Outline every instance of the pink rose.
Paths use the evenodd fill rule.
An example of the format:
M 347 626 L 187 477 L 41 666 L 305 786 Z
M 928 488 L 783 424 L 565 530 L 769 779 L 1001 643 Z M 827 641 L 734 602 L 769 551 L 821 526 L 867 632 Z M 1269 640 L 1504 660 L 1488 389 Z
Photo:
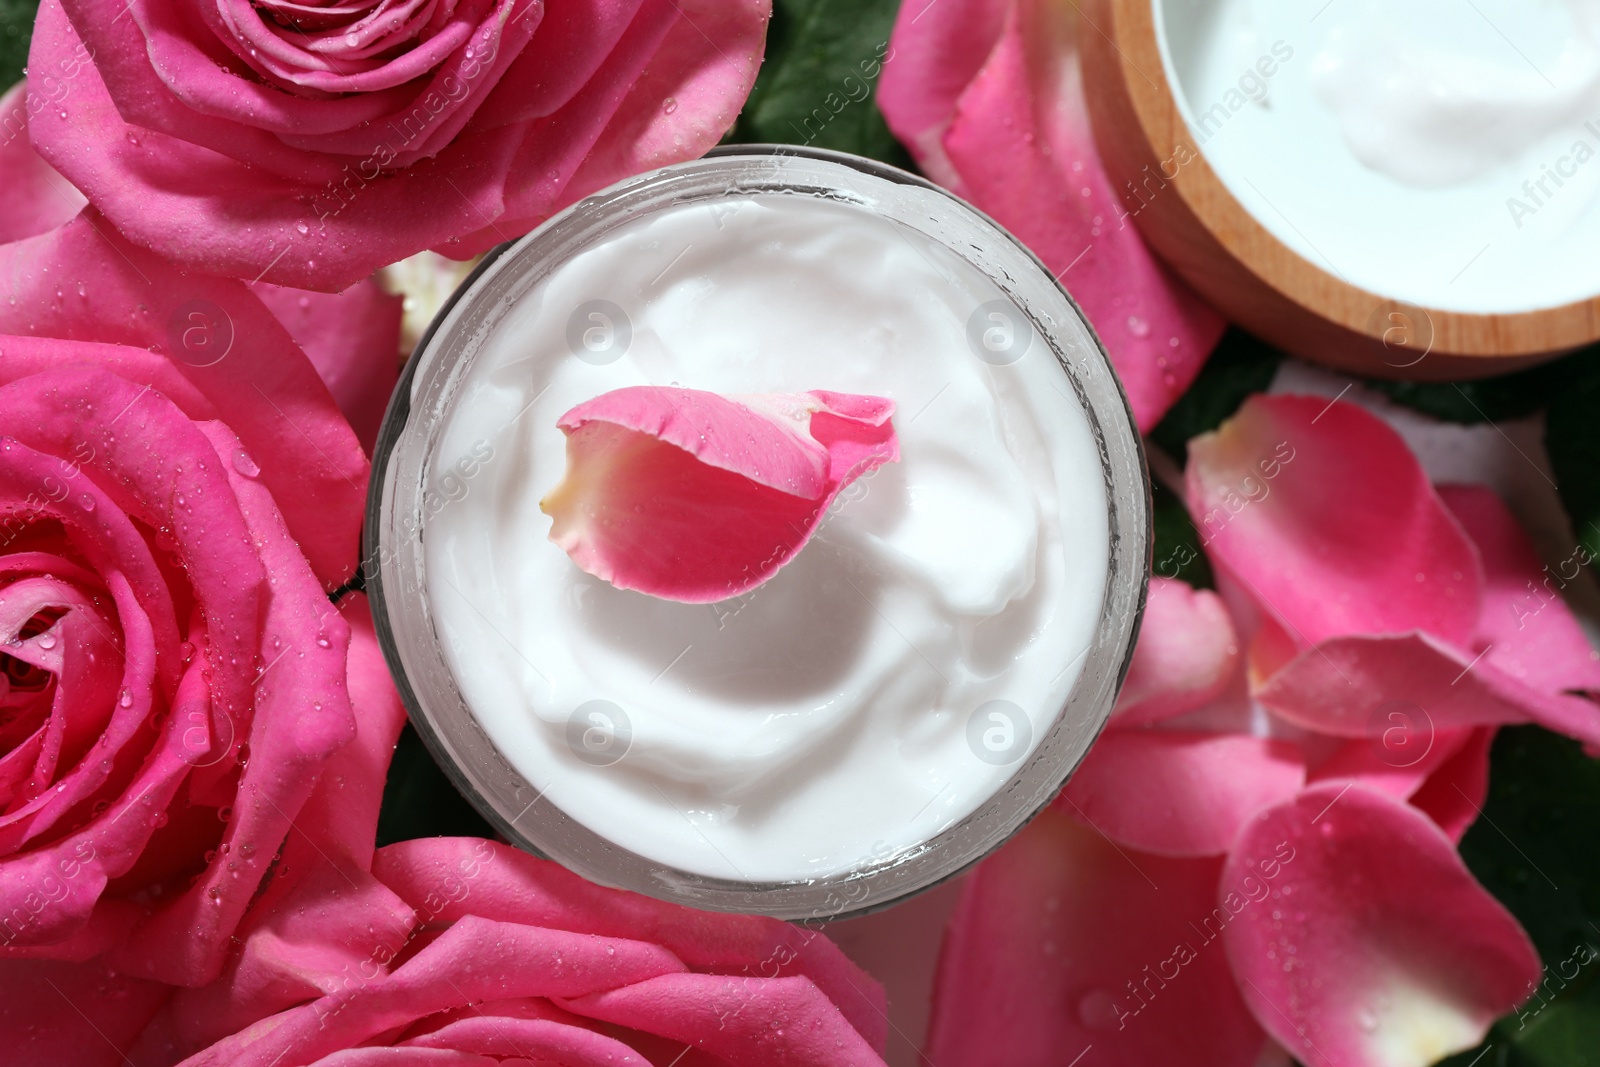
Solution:
M 880 1067 L 887 1028 L 882 991 L 820 932 L 760 917 L 705 913 L 594 885 L 554 864 L 485 840 L 438 838 L 403 842 L 377 851 L 368 881 L 351 890 L 326 877 L 320 893 L 284 897 L 277 914 L 244 937 L 236 967 L 214 986 L 178 993 L 139 1037 L 124 1046 L 138 1066 L 182 1063 L 274 1067 L 343 1062 L 450 1063 L 539 1062 L 619 1067 L 773 1064 Z
M 1162 1063 L 1251 1067 L 1273 1040 L 1303 1064 L 1420 1067 L 1479 1043 L 1490 1023 L 1526 999 L 1542 975 L 1538 955 L 1515 919 L 1474 880 L 1454 848 L 1486 798 L 1490 744 L 1498 724 L 1531 722 L 1600 745 L 1600 663 L 1560 597 L 1543 595 L 1541 563 L 1503 502 L 1483 486 L 1434 486 L 1396 431 L 1360 407 L 1317 397 L 1253 397 L 1227 424 L 1190 442 L 1187 502 L 1218 578 L 1221 595 L 1156 578 L 1126 687 L 1110 724 L 1055 805 L 968 880 L 944 947 L 928 1054 L 940 1066 L 1062 1064 L 1089 1047 L 1084 1066 Z
M 358 443 L 307 359 L 268 309 L 240 282 L 184 274 L 127 241 L 90 209 L 56 228 L 0 247 L 6 299 L 0 302 L 0 424 L 9 433 L 0 447 L 0 643 L 6 670 L 0 748 L 0 958 L 100 961 L 124 973 L 186 985 L 210 980 L 329 756 L 350 740 L 355 725 L 346 680 L 350 627 L 325 595 L 354 572 L 367 466 Z
M 258 282 L 250 287 L 306 353 L 365 448 L 370 452 L 399 368 L 402 301 L 368 278 L 337 294 L 304 291 Z M 83 195 L 34 151 L 28 136 L 30 114 L 48 103 L 51 89 L 29 93 L 26 81 L 0 96 L 0 184 L 9 194 L 0 202 L 0 244 L 42 234 L 72 221 L 87 203 Z M 66 92 L 53 78 L 46 81 L 55 95 Z
M 1029 246 L 1078 302 L 1096 330 L 1124 384 L 1139 426 L 1148 431 L 1187 388 L 1224 331 L 1224 320 L 1155 259 L 1128 219 L 1129 213 L 1102 166 L 1090 127 L 1076 45 L 1077 7 L 1071 3 L 1041 3 L 1024 0 L 906 0 L 899 12 L 877 99 L 891 130 L 904 142 L 926 174 L 985 211 Z
M 200 1021 L 221 1033 L 318 992 L 311 976 L 327 976 L 370 959 L 378 943 L 406 934 L 413 919 L 410 909 L 371 876 L 374 831 L 387 768 L 405 716 L 389 676 L 362 595 L 352 594 L 339 601 L 352 633 L 345 678 L 356 721 L 356 736 L 328 759 L 313 790 L 295 816 L 265 882 L 234 933 L 223 972 L 207 985 L 187 990 L 120 972 L 113 953 L 82 962 L 0 958 L 0 1031 L 8 1040 L 6 1062 L 14 1067 L 166 1067 L 177 1060 L 172 1020 Z M 343 926 L 327 921 L 331 912 L 349 919 Z M 93 1028 L 81 1025 L 80 1011 L 93 1018 Z
M 752 84 L 764 41 L 769 0 L 454 0 L 442 3 L 321 6 L 242 0 L 203 3 L 162 0 L 47 0 L 39 10 L 29 62 L 34 84 L 32 136 L 40 151 L 130 239 L 184 265 L 217 274 L 327 291 L 340 291 L 389 263 L 431 246 L 461 259 L 524 233 L 563 205 L 636 172 L 700 155 L 728 129 Z

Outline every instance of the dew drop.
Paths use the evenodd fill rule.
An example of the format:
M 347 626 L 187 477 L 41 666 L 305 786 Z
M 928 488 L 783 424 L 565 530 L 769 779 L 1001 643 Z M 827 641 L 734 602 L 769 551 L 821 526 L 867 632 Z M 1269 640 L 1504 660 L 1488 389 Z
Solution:
M 667 114 L 673 114 L 678 108 L 678 103 L 675 98 L 669 97 L 663 103 L 663 111 Z
M 235 452 L 232 462 L 235 469 L 242 475 L 249 478 L 254 478 L 260 473 L 260 469 L 251 456 L 245 451 L 241 449 Z

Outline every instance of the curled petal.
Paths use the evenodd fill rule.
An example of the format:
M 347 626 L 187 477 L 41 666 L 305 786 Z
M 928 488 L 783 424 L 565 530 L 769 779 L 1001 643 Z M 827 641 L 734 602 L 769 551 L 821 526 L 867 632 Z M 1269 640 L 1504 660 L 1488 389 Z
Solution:
M 1375 737 L 1391 726 L 1387 708 L 1399 705 L 1433 731 L 1449 731 L 1474 726 L 1534 722 L 1592 745 L 1600 743 L 1600 706 L 1582 697 L 1542 693 L 1427 636 L 1415 634 L 1383 637 L 1346 637 L 1329 640 L 1302 653 L 1258 690 L 1256 698 L 1277 715 L 1318 732 L 1345 737 Z
M 1250 398 L 1230 421 L 1190 442 L 1186 502 L 1214 560 L 1304 648 L 1343 634 L 1399 634 L 1418 629 L 1464 649 L 1477 625 L 1484 576 L 1477 551 L 1399 435 L 1377 417 L 1352 404 L 1306 396 L 1257 396 Z
M 1099 831 L 1121 843 L 1143 851 L 1172 856 L 1219 855 L 1225 853 L 1241 825 L 1260 809 L 1293 796 L 1305 782 L 1305 766 L 1298 747 L 1288 742 L 1231 734 L 1198 734 L 1163 730 L 1155 731 L 1116 731 L 1101 736 L 1064 791 L 1070 809 Z
M 926 1058 L 940 1067 L 1063 1067 L 1075 1058 L 1104 1067 L 1251 1067 L 1266 1040 L 1233 985 L 1219 937 L 1229 918 L 1215 909 L 1220 860 L 1175 859 L 1125 851 L 1052 807 L 969 876 L 942 945 Z
M 1113 722 L 1120 726 L 1138 726 L 1169 718 L 1204 707 L 1224 693 L 1239 664 L 1238 639 L 1226 606 L 1214 592 L 1194 589 L 1180 581 L 1156 577 L 1151 579 L 1146 606 L 1132 661 L 1116 705 Z
M 550 537 L 583 569 L 619 587 L 683 602 L 704 603 L 735 596 L 767 580 L 805 545 L 839 492 L 855 479 L 900 456 L 891 418 L 894 404 L 887 399 L 819 391 L 731 398 L 699 390 L 642 386 L 617 389 L 571 409 L 557 423 L 567 436 L 568 469 L 562 482 L 540 502 L 553 519 Z
M 1494 1019 L 1519 1005 L 1542 975 L 1538 954 L 1514 918 L 1472 878 L 1450 841 L 1424 814 L 1388 795 L 1357 785 L 1331 783 L 1307 789 L 1297 798 L 1260 814 L 1241 834 L 1224 867 L 1223 883 L 1274 868 L 1266 899 L 1241 911 L 1224 931 L 1223 940 L 1244 997 L 1261 1026 L 1308 1067 L 1422 1067 L 1479 1042 Z

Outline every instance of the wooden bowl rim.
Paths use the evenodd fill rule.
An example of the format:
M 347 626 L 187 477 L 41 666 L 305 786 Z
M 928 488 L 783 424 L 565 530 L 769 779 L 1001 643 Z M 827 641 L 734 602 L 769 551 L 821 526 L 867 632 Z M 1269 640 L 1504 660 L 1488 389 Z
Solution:
M 1558 354 L 1600 341 L 1600 295 L 1552 307 L 1523 312 L 1472 313 L 1427 306 L 1366 290 L 1323 268 L 1280 240 L 1237 198 L 1217 174 L 1193 136 L 1169 76 L 1157 28 L 1155 7 L 1166 0 L 1105 0 L 1113 25 L 1097 26 L 1080 6 L 1080 34 L 1098 34 L 1117 51 L 1116 65 L 1147 145 L 1156 160 L 1173 161 L 1183 148 L 1193 157 L 1169 177 L 1158 163 L 1159 179 L 1175 190 L 1193 216 L 1220 248 L 1263 284 L 1310 313 L 1379 343 L 1398 325 L 1414 330 L 1412 319 L 1420 313 L 1429 329 L 1421 360 L 1430 350 L 1466 357 L 1523 357 Z

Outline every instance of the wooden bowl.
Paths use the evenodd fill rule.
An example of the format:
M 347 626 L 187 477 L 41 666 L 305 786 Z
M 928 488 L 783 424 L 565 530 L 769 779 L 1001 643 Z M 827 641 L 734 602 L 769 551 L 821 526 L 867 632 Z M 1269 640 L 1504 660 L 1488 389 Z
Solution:
M 1355 373 L 1419 380 L 1468 379 L 1504 373 L 1600 341 L 1600 296 L 1552 308 L 1519 313 L 1475 314 L 1423 307 L 1354 286 L 1303 257 L 1274 236 L 1230 192 L 1202 154 L 1185 121 L 1163 60 L 1154 7 L 1160 0 L 1080 0 L 1079 41 L 1089 111 L 1100 153 L 1115 188 L 1149 189 L 1154 195 L 1139 198 L 1133 220 L 1150 246 L 1197 291 L 1236 323 L 1285 351 Z

